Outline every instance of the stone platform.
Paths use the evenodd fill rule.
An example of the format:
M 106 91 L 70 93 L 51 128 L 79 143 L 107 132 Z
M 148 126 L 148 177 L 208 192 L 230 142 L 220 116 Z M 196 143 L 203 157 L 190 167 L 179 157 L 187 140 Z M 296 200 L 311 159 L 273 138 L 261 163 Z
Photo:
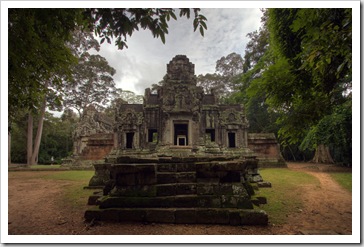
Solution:
M 108 164 L 100 165 L 96 169 L 95 175 L 90 182 L 101 181 L 105 183 L 102 195 L 91 195 L 88 203 L 95 205 L 84 213 L 86 220 L 125 221 L 131 221 L 165 223 L 193 223 L 216 224 L 247 225 L 267 225 L 269 216 L 263 211 L 254 209 L 251 197 L 255 192 L 249 180 L 260 175 L 253 172 L 257 170 L 257 160 L 248 158 L 230 160 L 224 157 L 162 157 L 141 159 L 128 157 L 122 157 L 119 161 L 131 161 L 135 163 Z M 108 175 L 110 180 L 106 181 Z

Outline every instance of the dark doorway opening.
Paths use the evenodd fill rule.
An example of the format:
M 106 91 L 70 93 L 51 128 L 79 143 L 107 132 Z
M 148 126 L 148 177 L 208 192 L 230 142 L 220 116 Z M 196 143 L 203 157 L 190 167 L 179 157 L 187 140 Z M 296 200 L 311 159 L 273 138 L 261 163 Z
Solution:
M 230 148 L 235 148 L 236 146 L 236 142 L 235 133 L 228 133 L 228 143 Z
M 126 147 L 127 149 L 131 149 L 133 148 L 133 144 L 134 132 L 129 132 L 131 133 L 126 133 Z
M 185 146 L 189 145 L 188 144 L 188 124 L 174 124 L 174 145 Z
M 148 142 L 151 142 L 156 143 L 158 139 L 158 134 L 157 129 L 149 129 L 148 132 Z
M 206 132 L 205 132 L 210 139 L 211 142 L 215 142 L 215 129 L 206 129 Z

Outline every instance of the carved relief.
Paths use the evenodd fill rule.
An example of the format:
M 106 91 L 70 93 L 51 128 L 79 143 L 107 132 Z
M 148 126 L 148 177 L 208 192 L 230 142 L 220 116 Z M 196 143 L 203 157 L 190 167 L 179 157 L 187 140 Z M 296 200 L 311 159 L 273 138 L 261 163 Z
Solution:
M 127 109 L 126 111 L 122 112 L 117 115 L 117 122 L 121 124 L 118 125 L 123 129 L 134 129 L 139 126 L 142 125 L 144 119 L 143 114 L 144 113 L 139 112 L 135 112 L 135 111 L 131 109 Z
M 246 120 L 245 116 L 242 112 L 235 109 L 229 109 L 220 113 L 219 120 L 221 125 L 225 126 L 226 125 L 235 125 L 246 126 Z
M 74 140 L 75 139 L 85 136 L 89 136 L 98 133 L 112 133 L 113 131 L 112 125 L 112 121 L 106 116 L 101 113 L 97 112 L 98 111 L 94 108 L 95 107 L 91 105 L 84 109 L 84 113 L 81 119 L 73 133 Z
M 190 80 L 195 77 L 194 76 L 194 66 L 185 55 L 177 55 L 167 66 L 167 78 L 173 80 L 181 80 L 186 81 Z

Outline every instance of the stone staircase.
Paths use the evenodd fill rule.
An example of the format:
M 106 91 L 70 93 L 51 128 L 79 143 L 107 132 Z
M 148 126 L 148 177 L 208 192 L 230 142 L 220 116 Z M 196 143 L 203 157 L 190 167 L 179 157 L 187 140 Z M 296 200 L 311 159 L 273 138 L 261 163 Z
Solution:
M 163 223 L 193 223 L 216 224 L 247 225 L 267 225 L 268 217 L 264 211 L 254 209 L 251 197 L 253 190 L 245 178 L 246 170 L 249 165 L 254 165 L 250 160 L 210 161 L 202 161 L 191 159 L 174 157 L 170 159 L 159 159 L 157 163 L 141 163 L 117 164 L 109 166 L 112 185 L 110 189 L 104 189 L 104 196 L 90 200 L 94 206 L 85 212 L 85 220 L 126 221 L 150 222 Z

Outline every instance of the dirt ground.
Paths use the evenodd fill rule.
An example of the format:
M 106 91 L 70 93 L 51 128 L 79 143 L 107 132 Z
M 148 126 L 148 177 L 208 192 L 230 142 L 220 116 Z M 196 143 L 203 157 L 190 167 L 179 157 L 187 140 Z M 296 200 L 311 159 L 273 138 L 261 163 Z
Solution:
M 99 222 L 91 226 L 83 221 L 83 216 L 87 206 L 77 208 L 61 204 L 59 200 L 63 187 L 74 183 L 70 181 L 61 181 L 56 184 L 46 179 L 32 179 L 32 172 L 16 172 L 16 175 L 9 176 L 8 225 L 8 235 L 46 235 L 50 234 L 71 235 L 133 235 L 137 234 L 144 235 L 231 235 L 286 235 L 309 234 L 320 235 L 335 234 L 352 234 L 352 197 L 351 193 L 341 188 L 328 174 L 324 165 L 302 164 L 289 163 L 289 168 L 295 170 L 301 170 L 318 178 L 321 184 L 320 188 L 303 187 L 303 194 L 304 207 L 297 212 L 287 215 L 288 219 L 286 224 L 281 225 L 255 226 L 196 225 L 152 224 L 145 225 L 140 223 L 117 223 Z

